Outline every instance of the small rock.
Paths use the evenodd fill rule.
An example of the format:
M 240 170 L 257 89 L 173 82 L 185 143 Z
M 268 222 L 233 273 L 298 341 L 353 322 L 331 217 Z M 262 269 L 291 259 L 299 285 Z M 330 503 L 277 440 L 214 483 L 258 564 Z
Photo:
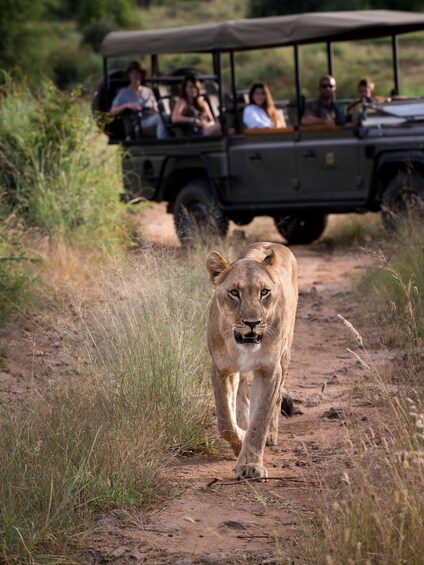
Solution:
M 129 559 L 138 560 L 136 561 L 141 562 L 141 560 L 144 556 L 144 555 L 136 551 L 132 551 L 128 556 Z M 188 565 L 192 564 L 191 563 L 187 564 Z
M 222 553 L 217 554 L 213 553 L 211 553 L 200 559 L 202 563 L 213 564 L 222 564 L 224 565 L 228 563 L 226 555 Z
M 120 557 L 126 553 L 128 549 L 127 547 L 122 547 L 124 546 L 117 548 L 116 550 L 111 553 L 111 557 L 112 557 L 115 559 Z
M 65 363 L 63 361 L 59 360 L 46 360 L 45 363 L 51 366 L 58 366 L 56 367 L 63 366 Z
M 193 561 L 189 559 L 178 559 L 177 561 L 173 562 L 173 564 L 171 565 L 192 565 L 193 563 Z
M 225 527 L 226 526 L 233 529 L 244 530 L 246 529 L 246 526 L 242 523 L 234 519 L 230 519 L 224 522 Z
M 320 417 L 322 418 L 326 418 L 332 420 L 338 419 L 342 420 L 346 420 L 346 415 L 345 411 L 341 408 L 333 406 Z

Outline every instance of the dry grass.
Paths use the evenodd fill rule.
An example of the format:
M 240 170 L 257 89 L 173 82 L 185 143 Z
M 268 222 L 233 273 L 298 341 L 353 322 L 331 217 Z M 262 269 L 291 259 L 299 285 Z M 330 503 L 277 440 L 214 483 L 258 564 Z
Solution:
M 309 538 L 311 563 L 392 564 L 420 564 L 424 562 L 424 547 L 422 543 L 424 528 L 424 497 L 422 491 L 422 482 L 424 466 L 424 389 L 422 385 L 422 361 L 424 270 L 423 242 L 424 233 L 420 224 L 407 222 L 401 231 L 385 250 L 374 252 L 379 265 L 370 271 L 362 282 L 358 296 L 362 301 L 365 311 L 371 312 L 383 342 L 397 349 L 400 360 L 395 363 L 395 371 L 389 363 L 382 368 L 375 365 L 364 344 L 365 340 L 349 322 L 343 321 L 351 332 L 356 346 L 352 354 L 361 361 L 367 374 L 367 383 L 361 385 L 373 389 L 378 399 L 378 407 L 373 410 L 373 424 L 367 428 L 350 420 L 346 448 L 349 463 L 347 471 L 340 472 L 339 483 L 323 484 L 325 502 L 318 512 L 319 532 L 320 537 L 317 545 L 315 531 Z M 392 385 L 394 372 L 396 385 Z
M 212 418 L 205 341 L 205 322 L 210 291 L 202 255 L 193 253 L 181 261 L 163 251 L 148 248 L 126 260 L 121 256 L 111 259 L 110 265 L 89 275 L 95 284 L 81 286 L 71 281 L 64 287 L 57 287 L 54 298 L 50 297 L 50 306 L 55 308 L 51 338 L 62 340 L 68 347 L 68 360 L 73 376 L 57 376 L 48 391 L 33 398 L 0 421 L 0 444 L 2 448 L 2 465 L 0 469 L 0 498 L 3 504 L 0 519 L 0 563 L 60 563 L 79 533 L 85 530 L 95 513 L 118 507 L 137 508 L 167 494 L 162 471 L 172 456 L 210 449 L 212 442 L 210 424 Z M 61 256 L 72 256 L 61 249 Z

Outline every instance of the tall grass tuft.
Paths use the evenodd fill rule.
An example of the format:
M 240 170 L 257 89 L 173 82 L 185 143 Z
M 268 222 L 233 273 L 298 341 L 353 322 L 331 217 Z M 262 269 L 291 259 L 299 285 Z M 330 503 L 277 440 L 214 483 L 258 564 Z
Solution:
M 374 365 L 363 346 L 358 355 L 370 369 L 371 382 L 376 386 L 385 412 L 377 416 L 373 423 L 365 430 L 351 422 L 349 431 L 353 441 L 348 438 L 346 448 L 349 459 L 348 470 L 341 471 L 336 500 L 334 500 L 334 482 L 324 487 L 324 506 L 317 511 L 322 534 L 319 546 L 314 543 L 310 557 L 312 562 L 325 562 L 330 565 L 345 562 L 354 565 L 362 563 L 406 563 L 416 565 L 424 562 L 424 547 L 422 543 L 422 534 L 424 530 L 424 497 L 422 493 L 422 481 L 424 465 L 424 398 L 410 387 L 410 398 L 395 394 L 392 387 L 387 386 L 385 377 Z
M 6 77 L 1 94 L 0 117 L 0 211 L 3 215 L 14 212 L 29 226 L 36 226 L 49 235 L 58 233 L 69 239 L 82 239 L 88 244 L 107 240 L 113 232 L 119 215 L 118 197 L 120 190 L 120 172 L 118 152 L 106 148 L 105 140 L 99 133 L 78 91 L 67 93 L 61 92 L 52 83 L 41 83 L 38 92 L 33 92 L 23 80 L 15 81 L 10 77 Z
M 401 230 L 391 242 L 386 242 L 386 251 L 377 250 L 378 267 L 371 269 L 360 284 L 359 291 L 364 310 L 372 312 L 383 342 L 399 352 L 393 364 L 378 369 L 364 347 L 362 336 L 348 323 L 359 347 L 356 357 L 361 360 L 368 373 L 367 378 L 380 400 L 380 409 L 374 411 L 372 423 L 367 430 L 351 421 L 349 430 L 353 443 L 349 438 L 346 446 L 350 459 L 347 471 L 341 471 L 337 498 L 334 502 L 334 484 L 325 487 L 328 501 L 318 513 L 322 535 L 320 546 L 314 545 L 310 562 L 343 563 L 406 563 L 416 565 L 424 563 L 424 546 L 422 542 L 424 527 L 424 498 L 422 488 L 424 465 L 424 391 L 422 381 L 424 316 L 424 231 L 419 222 L 405 222 Z
M 355 247 L 357 248 L 365 246 L 369 247 L 385 240 L 387 236 L 383 228 L 380 215 L 373 213 L 369 213 L 364 215 L 354 214 L 347 214 L 330 216 L 329 223 L 324 235 L 323 242 L 330 249 L 343 249 Z
M 378 261 L 378 266 L 367 273 L 360 286 L 360 294 L 373 305 L 373 314 L 383 332 L 383 338 L 386 344 L 393 347 L 401 347 L 406 350 L 413 350 L 420 346 L 424 337 L 424 229 L 421 223 L 414 221 L 409 221 L 404 223 L 400 231 L 385 250 L 378 250 L 375 254 Z
M 178 263 L 172 255 L 150 249 L 141 252 L 128 263 L 121 258 L 115 261 L 114 267 L 96 274 L 96 287 L 74 287 L 55 308 L 64 311 L 60 322 L 53 327 L 51 337 L 65 336 L 69 349 L 67 376 L 56 375 L 56 385 L 0 420 L 0 443 L 2 451 L 2 464 L 0 468 L 0 561 L 7 563 L 50 563 L 62 559 L 76 543 L 78 533 L 85 530 L 94 514 L 116 508 L 136 509 L 167 493 L 165 466 L 176 456 L 210 449 L 212 441 L 210 425 L 212 418 L 208 373 L 209 362 L 205 344 L 207 307 L 210 295 L 206 272 L 195 254 Z
M 26 258 L 36 256 L 35 248 L 46 246 L 46 240 L 54 247 L 68 241 L 93 252 L 107 248 L 121 236 L 119 226 L 122 210 L 119 200 L 121 187 L 119 151 L 115 148 L 107 148 L 105 139 L 98 131 L 79 92 L 63 93 L 50 83 L 41 82 L 37 91 L 31 90 L 23 78 L 5 75 L 0 94 L 0 224 L 0 314 L 3 321 L 11 310 L 19 308 L 27 300 L 33 277 Z M 19 226 L 19 235 L 14 227 L 9 225 Z

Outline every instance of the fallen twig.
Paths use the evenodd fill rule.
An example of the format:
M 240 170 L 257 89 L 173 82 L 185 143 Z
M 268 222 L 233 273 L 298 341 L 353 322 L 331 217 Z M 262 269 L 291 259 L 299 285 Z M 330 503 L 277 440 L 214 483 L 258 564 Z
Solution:
M 248 482 L 257 481 L 261 481 L 266 482 L 272 480 L 287 481 L 303 483 L 306 482 L 302 479 L 299 479 L 295 477 L 275 477 L 259 478 L 251 477 L 253 478 L 238 479 L 231 481 L 222 481 L 219 479 L 215 478 L 208 482 L 207 485 L 209 487 L 213 485 L 222 486 L 235 485 Z

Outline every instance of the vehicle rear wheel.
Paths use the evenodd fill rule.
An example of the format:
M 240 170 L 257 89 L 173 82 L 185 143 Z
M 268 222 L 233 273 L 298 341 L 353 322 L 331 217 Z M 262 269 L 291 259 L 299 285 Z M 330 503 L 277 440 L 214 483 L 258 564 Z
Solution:
M 228 220 L 218 207 L 216 201 L 209 188 L 207 182 L 200 180 L 194 180 L 187 184 L 178 194 L 174 204 L 174 221 L 178 237 L 183 244 L 195 241 L 197 238 L 204 243 L 214 239 L 225 237 L 227 233 L 229 224 Z
M 319 238 L 322 234 L 326 226 L 327 220 L 327 215 L 313 212 L 296 216 L 287 216 L 275 217 L 274 221 L 278 231 L 285 238 L 289 244 L 308 244 Z
M 385 228 L 389 231 L 395 231 L 401 222 L 409 218 L 417 218 L 424 219 L 424 178 L 422 174 L 413 171 L 399 174 L 390 180 L 383 194 L 382 201 L 382 218 Z

